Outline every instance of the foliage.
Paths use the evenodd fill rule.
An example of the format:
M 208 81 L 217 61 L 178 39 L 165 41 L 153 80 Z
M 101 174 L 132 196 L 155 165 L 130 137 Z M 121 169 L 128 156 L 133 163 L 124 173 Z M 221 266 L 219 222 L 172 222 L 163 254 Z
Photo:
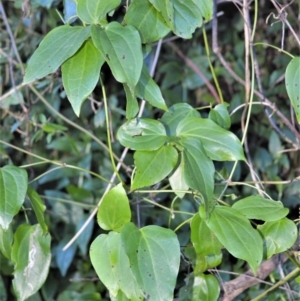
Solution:
M 228 28 L 219 28 L 221 46 L 233 47 L 225 52 L 226 60 L 232 61 L 231 67 L 224 63 L 218 47 L 213 45 L 214 54 L 210 54 L 207 32 L 211 30 L 215 44 L 216 18 L 213 14 L 213 1 L 175 0 L 90 1 L 86 0 L 37 1 L 29 19 L 24 19 L 20 26 L 13 14 L 7 18 L 5 12 L 19 12 L 18 3 L 0 8 L 6 30 L 1 39 L 11 42 L 14 58 L 5 47 L 0 63 L 9 71 L 1 75 L 3 95 L 0 99 L 1 114 L 0 221 L 1 300 L 135 300 L 219 300 L 222 282 L 230 282 L 230 275 L 216 277 L 214 270 L 245 273 L 248 264 L 254 275 L 260 276 L 260 267 L 275 255 L 292 249 L 298 237 L 296 207 L 300 202 L 297 192 L 300 135 L 294 117 L 299 121 L 299 58 L 291 55 L 299 45 L 296 35 L 284 53 L 252 43 L 266 39 L 263 25 L 255 27 L 259 18 L 266 18 L 267 11 L 255 1 L 253 36 L 241 39 L 243 20 L 247 21 L 248 15 L 235 15 L 231 23 L 233 34 L 227 32 Z M 291 255 L 285 264 L 291 293 L 296 293 L 297 287 L 289 278 L 299 272 L 300 266 Z M 238 300 L 261 299 L 267 294 L 267 286 L 261 283 Z M 260 67 L 265 76 L 261 79 L 255 67 L 262 63 L 265 56 L 267 64 Z M 283 294 L 279 289 L 268 300 L 279 300 Z M 276 37 L 278 28 L 269 26 L 267 30 Z M 293 34 L 297 26 L 294 21 L 290 28 Z M 180 50 L 171 40 L 179 39 Z M 31 9 L 23 3 L 24 14 Z M 286 101 L 277 103 L 277 95 Z M 175 54 L 185 60 L 184 66 Z M 286 60 L 285 53 L 292 57 L 291 61 Z M 232 294 L 224 291 L 224 299 Z M 290 107 L 294 109 L 290 122 Z M 95 215 L 99 225 L 93 224 Z M 16 32 L 16 38 L 12 35 L 11 28 Z M 198 43 L 201 36 L 204 45 Z

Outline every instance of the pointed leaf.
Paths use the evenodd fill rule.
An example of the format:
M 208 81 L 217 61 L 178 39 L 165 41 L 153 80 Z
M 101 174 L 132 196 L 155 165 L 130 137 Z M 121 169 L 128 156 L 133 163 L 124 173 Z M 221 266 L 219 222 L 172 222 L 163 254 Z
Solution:
M 150 3 L 160 12 L 164 19 L 167 25 L 172 29 L 173 29 L 174 25 L 173 21 L 174 17 L 174 11 L 173 6 L 170 0 L 149 0 Z
M 27 180 L 28 182 L 27 172 L 23 169 L 13 166 L 7 165 L 0 169 L 0 224 L 3 230 L 7 230 L 13 218 L 19 211 L 24 201 L 26 195 L 27 187 Z
M 125 20 L 126 24 L 132 25 L 138 30 L 140 34 L 142 39 L 142 43 L 150 43 L 155 42 L 161 39 L 167 35 L 170 31 L 170 27 L 166 23 L 166 22 L 160 12 L 147 0 L 133 0 L 129 6 L 125 16 Z
M 134 27 L 129 25 L 124 27 L 119 23 L 115 22 L 111 22 L 103 29 L 97 25 L 92 25 L 91 35 L 94 43 L 106 60 L 116 80 L 122 83 L 127 83 L 133 90 L 139 79 L 141 74 L 143 63 L 143 57 L 139 32 Z
M 287 67 L 285 75 L 285 83 L 288 95 L 295 111 L 296 117 L 299 124 L 300 124 L 300 57 L 294 57 L 290 62 Z
M 127 84 L 123 84 L 126 96 L 126 118 L 130 120 L 130 119 L 134 118 L 138 114 L 139 108 L 138 102 L 135 94 Z
M 136 168 L 136 172 L 131 186 L 131 191 L 142 187 L 154 185 L 168 176 L 168 175 L 176 165 L 178 158 L 178 154 L 175 148 L 171 146 L 162 146 L 161 148 L 155 151 L 136 151 L 134 155 L 134 160 Z
M 78 0 L 77 9 L 77 13 L 79 17 L 84 23 L 91 24 L 96 24 L 100 23 L 101 20 L 106 19 L 106 15 L 111 11 L 118 7 L 120 5 L 121 1 L 122 0 L 100 0 L 102 1 L 96 0 Z
M 195 4 L 196 3 L 200 10 L 205 21 L 209 21 L 212 17 L 213 13 L 213 0 L 194 0 Z
M 118 185 L 111 189 L 104 197 L 99 207 L 97 215 L 98 222 L 100 227 L 105 230 L 111 230 L 119 232 L 123 226 L 125 224 L 130 221 L 131 217 L 131 213 L 130 209 L 129 202 L 126 192 L 123 187 L 122 184 L 118 184 Z
M 225 129 L 229 129 L 231 125 L 231 121 L 230 116 L 227 109 L 228 105 L 229 104 L 218 104 L 216 107 L 211 110 L 209 114 L 209 118 L 214 121 L 214 122 L 220 126 Z
M 4 230 L 0 225 L 0 251 L 6 258 L 11 259 L 11 252 L 13 240 L 13 233 L 11 224 L 7 230 Z
M 162 146 L 166 141 L 166 132 L 163 124 L 158 121 L 152 119 L 140 118 L 135 119 L 131 120 L 121 126 L 117 133 L 117 136 L 123 146 L 127 147 L 133 150 L 156 150 Z
M 209 219 L 204 219 L 207 225 L 214 233 L 218 239 L 227 250 L 230 253 L 237 258 L 246 260 L 255 274 L 262 260 L 263 250 L 263 244 L 262 239 L 257 230 L 252 227 L 250 222 L 243 215 L 233 208 L 222 206 L 216 206 L 212 212 Z
M 46 207 L 44 203 L 37 192 L 32 188 L 29 186 L 28 185 L 27 194 L 29 199 L 31 203 L 37 219 L 40 225 L 44 235 L 47 233 L 48 229 L 47 225 L 45 221 L 44 214 L 45 209 L 46 211 Z
M 101 66 L 102 66 L 105 60 L 100 53 L 91 40 L 87 40 L 83 45 L 76 54 L 71 57 L 66 61 L 62 65 L 62 78 L 64 87 L 69 100 L 76 115 L 79 116 L 81 106 L 83 102 L 92 92 L 96 86 L 99 79 Z
M 251 196 L 240 200 L 233 204 L 232 208 L 239 211 L 242 214 L 249 219 L 255 219 L 267 221 L 275 221 L 281 219 L 286 216 L 289 212 L 289 208 L 284 208 L 281 202 L 272 200 L 266 199 L 259 195 Z
M 13 286 L 19 301 L 25 300 L 29 297 L 37 292 L 43 284 L 47 278 L 51 260 L 50 243 L 50 235 L 43 235 L 43 232 L 39 224 L 32 226 L 23 223 L 17 230 L 14 236 L 14 241 L 11 258 L 15 265 L 14 274 Z
M 68 25 L 64 25 L 56 28 L 51 31 L 44 37 L 39 46 L 34 53 L 30 59 L 27 66 L 23 83 L 26 84 L 30 83 L 47 75 L 56 71 L 60 67 L 63 62 L 76 53 L 85 40 L 89 37 L 90 33 L 90 27 L 76 26 L 72 27 Z
M 135 88 L 135 92 L 141 99 L 145 99 L 147 101 L 153 106 L 161 109 L 167 111 L 168 109 L 166 105 L 160 89 L 159 87 L 151 77 L 147 67 L 144 63 L 140 79 Z
M 228 161 L 245 160 L 245 159 L 241 143 L 237 137 L 232 133 L 226 130 L 225 130 L 209 119 L 206 119 L 191 117 L 183 119 L 178 125 L 176 132 L 177 136 L 182 138 L 189 137 L 193 137 L 199 139 L 202 143 L 205 150 L 207 156 L 213 160 L 220 161 Z

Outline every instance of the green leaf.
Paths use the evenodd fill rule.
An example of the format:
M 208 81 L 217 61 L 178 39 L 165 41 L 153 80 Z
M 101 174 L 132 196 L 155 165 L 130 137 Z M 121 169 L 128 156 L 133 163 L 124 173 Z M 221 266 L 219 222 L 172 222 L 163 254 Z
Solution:
M 295 111 L 296 117 L 299 124 L 300 124 L 300 71 L 300 57 L 294 57 L 290 62 L 287 67 L 285 75 L 285 83 L 288 95 Z
M 209 119 L 206 119 L 191 117 L 183 119 L 178 125 L 176 132 L 177 136 L 182 138 L 193 137 L 199 139 L 202 143 L 205 150 L 207 156 L 213 160 L 220 161 L 228 161 L 245 160 L 243 149 L 241 143 L 237 137 L 232 133 L 226 130 L 225 130 Z
M 11 226 L 6 230 L 4 230 L 0 225 L 0 251 L 6 258 L 11 259 L 11 251 L 13 240 L 13 232 Z M 1 301 L 1 297 L 0 299 Z
M 233 204 L 232 208 L 239 211 L 242 214 L 249 219 L 255 219 L 267 221 L 275 221 L 281 219 L 287 215 L 289 211 L 289 209 L 283 207 L 282 203 L 279 201 L 277 201 L 266 199 L 259 195 L 251 196 L 240 200 Z
M 162 146 L 161 148 L 155 151 L 136 151 L 134 155 L 134 159 L 136 170 L 134 178 L 131 186 L 131 190 L 135 190 L 142 187 L 149 186 L 153 185 L 167 177 L 168 175 L 176 165 L 178 158 L 178 154 L 175 148 L 171 146 Z
M 77 52 L 77 51 L 83 43 L 90 35 L 90 27 L 76 26 L 72 27 L 68 25 L 64 25 L 56 28 L 51 31 L 44 37 L 39 46 L 34 53 L 30 59 L 27 66 L 23 83 L 26 84 L 30 83 L 47 75 L 56 71 L 61 64 L 70 57 Z
M 116 22 L 111 22 L 103 29 L 97 25 L 92 25 L 91 35 L 94 43 L 106 60 L 116 80 L 122 83 L 127 83 L 133 90 L 139 79 L 141 74 L 143 63 L 143 57 L 140 37 L 139 33 L 134 27 L 129 25 L 125 27 Z
M 39 195 L 34 189 L 29 186 L 28 185 L 27 194 L 27 195 L 31 203 L 37 219 L 40 225 L 44 235 L 47 233 L 48 229 L 48 227 L 45 221 L 44 214 L 45 209 L 46 211 L 46 207 Z
M 263 224 L 257 227 L 260 232 L 263 236 L 265 240 L 267 252 L 266 250 L 267 259 L 271 257 L 275 254 L 283 252 L 292 247 L 295 242 L 297 238 L 298 233 L 297 228 L 294 222 L 284 217 L 283 219 L 275 221 L 268 221 Z
M 222 244 L 233 256 L 247 261 L 251 268 L 255 273 L 262 260 L 263 252 L 263 244 L 262 239 L 257 230 L 254 229 L 248 219 L 236 210 L 232 208 L 223 206 L 216 206 L 212 212 L 209 219 L 205 219 L 207 226 L 211 229 Z
M 138 114 L 139 110 L 139 106 L 136 97 L 135 93 L 130 88 L 127 84 L 123 84 L 124 89 L 126 94 L 126 118 L 130 120 L 131 119 L 135 117 Z
M 117 297 L 118 292 L 121 296 L 123 292 L 127 298 L 133 301 L 137 301 L 142 300 L 143 293 L 138 286 L 131 269 L 129 260 L 127 256 L 121 239 L 121 235 L 115 232 L 111 232 L 107 235 L 101 234 L 92 242 L 90 250 L 90 255 L 91 261 L 96 272 L 100 279 L 108 289 L 113 298 Z M 116 298 L 116 300 L 125 300 Z
M 205 21 L 209 21 L 212 17 L 213 13 L 213 0 L 194 0 L 195 4 L 196 2 L 201 12 L 203 17 L 204 17 Z
M 154 6 L 147 0 L 133 0 L 129 6 L 125 16 L 125 20 L 126 24 L 132 25 L 138 30 L 140 34 L 142 39 L 142 43 L 150 43 L 155 42 L 161 39 L 167 35 L 170 31 L 170 27 L 166 23 L 163 17 L 158 10 L 156 10 Z
M 96 86 L 99 79 L 101 67 L 105 61 L 103 57 L 90 39 L 85 42 L 78 52 L 62 64 L 62 78 L 64 87 L 69 100 L 76 115 L 79 116 L 81 106 L 83 102 L 92 92 Z
M 220 126 L 225 129 L 229 129 L 231 125 L 231 121 L 230 116 L 227 109 L 228 105 L 229 104 L 218 104 L 216 107 L 211 110 L 209 114 L 209 118 L 214 121 L 214 122 Z
M 13 218 L 19 211 L 24 201 L 26 195 L 28 178 L 26 170 L 14 166 L 8 165 L 0 169 L 0 224 L 3 230 L 7 230 Z
M 123 226 L 125 224 L 130 221 L 131 217 L 131 213 L 130 209 L 129 202 L 126 192 L 123 187 L 122 184 L 118 184 L 118 185 L 111 189 L 104 197 L 99 207 L 97 215 L 99 225 L 102 229 L 107 230 L 111 230 L 119 232 Z
M 51 261 L 50 242 L 50 235 L 43 235 L 43 232 L 39 224 L 37 225 L 31 226 L 27 224 L 22 224 L 17 230 L 14 236 L 14 241 L 11 258 L 15 265 L 14 274 L 13 286 L 19 301 L 23 301 L 38 291 L 45 281 L 47 277 Z
M 144 298 L 147 300 L 173 300 L 173 293 L 179 268 L 180 258 L 180 247 L 177 237 L 173 231 L 153 225 L 138 229 L 131 223 L 124 226 L 121 233 L 122 242 L 125 246 L 126 252 L 129 258 L 131 268 L 134 276 L 139 286 L 144 293 Z
M 145 99 L 147 101 L 153 106 L 163 110 L 167 111 L 168 109 L 166 105 L 160 89 L 159 87 L 151 77 L 147 67 L 144 63 L 140 79 L 135 88 L 136 93 L 141 99 Z
M 160 12 L 164 19 L 167 25 L 173 30 L 174 26 L 173 20 L 174 18 L 174 11 L 173 6 L 170 0 L 149 0 L 150 3 Z
M 137 118 L 129 121 L 120 127 L 117 133 L 117 136 L 123 146 L 127 147 L 133 150 L 156 150 L 162 146 L 166 141 L 166 132 L 163 124 L 158 121 L 152 119 L 142 118 Z
M 175 136 L 176 134 L 176 130 L 179 123 L 181 121 L 187 117 L 200 117 L 200 113 L 192 107 L 189 105 L 185 103 L 179 103 L 170 107 L 168 112 L 164 113 L 163 116 L 160 121 L 163 123 L 169 136 Z
M 106 19 L 106 15 L 111 11 L 118 7 L 120 5 L 121 1 L 122 0 L 100 0 L 102 1 L 96 0 L 78 0 L 77 7 L 77 13 L 80 19 L 84 22 L 88 24 L 97 24 L 101 21 Z
M 200 192 L 202 194 L 207 214 L 210 213 L 214 207 L 215 202 L 213 198 L 214 184 L 214 175 L 215 169 L 212 160 L 207 157 L 201 143 L 198 139 L 192 138 L 185 138 L 180 141 L 180 144 L 184 147 L 183 154 L 183 169 L 185 182 L 193 189 Z

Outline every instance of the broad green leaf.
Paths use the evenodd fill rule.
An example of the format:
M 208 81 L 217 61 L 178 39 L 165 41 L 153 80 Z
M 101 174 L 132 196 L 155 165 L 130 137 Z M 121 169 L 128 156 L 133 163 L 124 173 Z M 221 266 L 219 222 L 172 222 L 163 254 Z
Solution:
M 127 84 L 123 84 L 124 89 L 126 94 L 126 118 L 130 120 L 130 119 L 135 118 L 139 111 L 139 107 L 137 99 L 135 94 Z
M 101 234 L 92 242 L 90 250 L 90 255 L 91 261 L 96 272 L 100 279 L 108 289 L 111 295 L 113 300 L 128 300 L 126 299 L 120 299 L 120 295 L 123 295 L 122 292 L 131 300 L 136 301 L 142 300 L 143 293 L 138 286 L 131 269 L 129 260 L 125 252 L 124 245 L 121 239 L 121 235 L 115 232 L 111 232 L 107 235 Z
M 227 109 L 228 105 L 229 104 L 218 104 L 216 107 L 211 110 L 209 114 L 209 118 L 214 121 L 214 122 L 220 126 L 225 129 L 229 129 L 231 125 L 231 121 L 230 116 Z
M 147 101 L 153 106 L 161 109 L 167 111 L 168 109 L 166 105 L 160 89 L 159 87 L 151 77 L 147 67 L 144 63 L 140 79 L 135 88 L 135 92 L 141 99 L 145 99 Z
M 152 119 L 142 118 L 137 118 L 127 122 L 121 126 L 117 133 L 117 136 L 123 146 L 127 147 L 133 150 L 156 150 L 162 146 L 166 141 L 166 132 L 163 124 L 158 121 Z
M 275 221 L 268 221 L 263 224 L 258 226 L 258 229 L 262 234 L 265 240 L 267 252 L 266 250 L 267 258 L 271 257 L 275 254 L 283 252 L 292 247 L 295 242 L 297 238 L 298 233 L 297 228 L 294 222 L 284 217 L 283 219 Z
M 12 254 L 11 258 L 15 266 L 14 273 L 13 287 L 19 301 L 23 301 L 38 291 L 45 281 L 48 275 L 51 259 L 50 243 L 51 239 L 50 234 L 44 235 L 39 224 L 32 226 L 23 223 L 17 230 L 14 236 L 14 243 L 12 249 Z
M 263 244 L 262 239 L 257 230 L 254 229 L 248 219 L 243 216 L 240 212 L 232 208 L 223 206 L 216 206 L 208 219 L 204 219 L 207 225 L 214 233 L 223 246 L 235 257 L 246 260 L 255 274 L 262 260 L 263 252 Z
M 255 219 L 267 221 L 275 221 L 281 219 L 287 215 L 289 211 L 289 208 L 284 208 L 281 202 L 272 200 L 266 199 L 259 195 L 251 196 L 240 200 L 233 204 L 232 208 L 239 211 L 242 214 L 249 219 Z
M 173 6 L 170 0 L 149 0 L 150 3 L 160 12 L 164 19 L 167 25 L 173 30 L 174 24 L 174 20 L 173 22 L 174 16 L 174 11 Z
M 168 175 L 176 165 L 178 158 L 178 154 L 175 148 L 171 146 L 162 146 L 161 148 L 155 151 L 136 151 L 134 155 L 134 161 L 136 168 L 136 170 L 133 181 L 131 186 L 131 190 L 135 190 L 142 187 L 154 185 L 168 176 Z
M 13 218 L 19 211 L 24 201 L 26 195 L 28 178 L 26 170 L 17 167 L 15 166 L 7 165 L 0 169 L 0 224 L 3 230 L 7 230 Z
M 285 75 L 285 83 L 288 95 L 295 111 L 296 117 L 299 124 L 300 124 L 300 57 L 294 57 L 290 62 L 287 67 Z
M 196 3 L 200 10 L 205 21 L 209 21 L 212 17 L 213 13 L 213 0 L 194 0 L 195 4 Z
M 28 84 L 47 75 L 56 71 L 60 67 L 63 62 L 76 53 L 85 40 L 90 36 L 90 27 L 74 26 L 64 25 L 56 28 L 51 31 L 44 37 L 39 46 L 35 51 L 29 61 L 25 72 L 25 76 L 23 82 L 24 84 Z
M 27 194 L 27 195 L 31 203 L 37 219 L 40 225 L 44 235 L 47 233 L 48 229 L 48 227 L 45 221 L 44 214 L 45 209 L 46 211 L 46 207 L 44 203 L 37 192 L 32 188 L 29 186 L 28 185 Z
M 179 103 L 170 107 L 168 112 L 164 113 L 160 121 L 163 123 L 166 128 L 167 134 L 170 136 L 175 136 L 176 134 L 176 128 L 180 121 L 187 117 L 200 117 L 200 113 L 192 107 L 189 105 L 185 103 Z
M 202 143 L 205 150 L 207 156 L 213 160 L 220 161 L 228 161 L 245 160 L 243 149 L 241 143 L 237 137 L 232 133 L 226 130 L 225 130 L 209 119 L 206 119 L 191 117 L 182 120 L 178 125 L 176 131 L 177 136 L 182 138 L 193 137 L 199 139 Z
M 138 229 L 130 223 L 124 226 L 121 233 L 122 242 L 125 246 L 126 253 L 129 258 L 131 268 L 134 276 L 139 286 L 144 293 L 144 298 L 147 300 L 164 300 L 169 301 L 173 300 L 173 293 L 179 268 L 180 258 L 180 247 L 177 237 L 173 231 L 153 225 Z
M 184 147 L 183 154 L 183 161 L 182 159 L 184 177 L 186 184 L 194 190 L 198 191 L 202 194 L 207 214 L 210 213 L 214 207 L 215 202 L 213 198 L 214 184 L 214 175 L 215 169 L 212 160 L 207 157 L 203 148 L 202 143 L 198 139 L 192 138 L 185 138 L 180 141 L 180 144 Z
M 139 79 L 141 74 L 143 63 L 143 57 L 140 37 L 139 33 L 134 27 L 129 25 L 125 27 L 116 22 L 111 22 L 103 29 L 97 25 L 92 25 L 91 33 L 94 44 L 99 50 L 109 66 L 116 80 L 122 83 L 127 83 L 133 90 Z
M 13 240 L 13 232 L 11 226 L 6 230 L 4 230 L 0 225 L 0 251 L 6 258 L 10 259 L 11 257 L 11 251 Z M 0 299 L 1 301 L 1 297 Z
M 98 222 L 100 227 L 105 230 L 111 230 L 119 232 L 123 226 L 125 224 L 130 221 L 131 217 L 131 213 L 130 209 L 129 202 L 126 192 L 123 187 L 122 184 L 118 184 L 118 185 L 111 189 L 104 197 L 99 207 L 97 215 Z
M 142 39 L 142 43 L 150 43 L 155 42 L 161 39 L 167 35 L 170 31 L 170 27 L 166 23 L 161 13 L 147 0 L 133 0 L 130 4 L 128 9 L 125 15 L 125 20 L 126 24 L 132 25 L 138 30 L 140 34 Z
M 183 1 L 179 0 L 169 0 L 173 3 L 174 13 L 174 33 L 178 36 L 187 39 L 192 37 L 192 35 L 197 27 L 201 27 L 203 20 L 202 14 L 200 9 L 194 0 L 187 0 Z
M 78 0 L 77 5 L 77 13 L 80 19 L 84 22 L 88 24 L 97 24 L 101 21 L 106 19 L 106 15 L 111 11 L 118 7 L 120 5 L 121 1 L 122 0 Z
M 86 41 L 76 54 L 71 57 L 62 64 L 62 79 L 65 90 L 69 100 L 76 115 L 79 116 L 81 106 L 83 102 L 92 92 L 96 86 L 99 79 L 101 67 L 105 61 L 103 57 L 90 39 Z

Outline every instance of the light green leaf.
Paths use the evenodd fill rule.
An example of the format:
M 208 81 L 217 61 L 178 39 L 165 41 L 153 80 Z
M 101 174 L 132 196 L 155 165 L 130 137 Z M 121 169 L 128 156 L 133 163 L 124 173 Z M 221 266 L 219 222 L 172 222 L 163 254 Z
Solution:
M 122 0 L 100 0 L 102 1 L 96 0 L 78 0 L 77 5 L 77 13 L 80 19 L 84 22 L 88 24 L 96 24 L 100 23 L 101 20 L 105 20 L 108 13 L 116 8 L 120 5 L 121 1 Z
M 147 101 L 153 106 L 161 109 L 167 111 L 168 109 L 166 105 L 160 89 L 159 87 L 151 77 L 147 67 L 144 63 L 140 79 L 135 88 L 135 92 L 141 99 L 145 99 Z
M 290 62 L 287 67 L 285 75 L 285 83 L 288 95 L 295 111 L 296 117 L 299 124 L 300 124 L 300 57 L 294 57 Z
M 251 196 L 240 200 L 233 204 L 232 208 L 239 211 L 242 214 L 249 219 L 255 219 L 267 221 L 275 221 L 281 219 L 287 215 L 289 211 L 289 208 L 284 208 L 281 202 L 272 200 L 266 199 L 259 195 Z
M 123 146 L 130 148 L 133 150 L 156 150 L 162 146 L 166 141 L 166 132 L 163 124 L 158 121 L 152 119 L 142 118 L 138 118 L 131 120 L 121 126 L 117 133 L 117 136 Z
M 7 230 L 4 230 L 0 225 L 0 251 L 6 258 L 10 259 L 11 257 L 11 251 L 13 240 L 13 232 L 11 226 L 11 224 Z M 1 297 L 0 299 L 1 301 Z
M 258 226 L 258 229 L 263 236 L 265 240 L 266 247 L 266 251 L 267 259 L 271 257 L 275 254 L 283 252 L 292 247 L 295 242 L 297 238 L 298 233 L 297 228 L 294 222 L 284 217 L 283 219 L 275 221 L 268 221 L 263 224 Z
M 111 230 L 119 232 L 123 226 L 125 224 L 130 221 L 131 217 L 131 213 L 130 209 L 129 202 L 126 192 L 123 187 L 122 184 L 118 184 L 118 185 L 111 189 L 104 197 L 99 207 L 97 215 L 98 222 L 100 227 L 105 230 Z
M 209 275 L 201 274 L 194 277 L 193 290 L 192 297 L 191 301 L 217 301 L 219 297 L 220 291 L 220 285 L 218 281 L 214 275 Z
M 134 155 L 134 162 L 136 167 L 136 171 L 131 187 L 131 191 L 142 187 L 154 185 L 168 176 L 168 175 L 176 165 L 178 158 L 178 154 L 175 148 L 171 146 L 162 146 L 161 148 L 155 151 L 136 151 Z
M 180 258 L 180 247 L 177 237 L 173 231 L 153 225 L 138 229 L 131 223 L 124 226 L 121 233 L 122 242 L 125 246 L 126 253 L 129 258 L 131 268 L 134 276 L 139 286 L 144 293 L 144 298 L 147 300 L 154 300 L 169 301 L 173 300 L 173 293 L 179 268 Z
M 46 211 L 46 207 L 39 195 L 34 189 L 29 186 L 28 185 L 27 194 L 27 195 L 31 203 L 37 219 L 40 225 L 44 235 L 45 235 L 48 230 L 48 227 L 45 221 L 44 214 L 45 209 Z
M 129 6 L 125 16 L 125 20 L 126 24 L 132 25 L 138 30 L 140 34 L 142 39 L 142 43 L 150 43 L 155 42 L 161 39 L 167 35 L 170 31 L 170 27 L 167 26 L 166 22 L 160 12 L 147 0 L 133 0 Z
M 209 21 L 212 17 L 213 13 L 213 0 L 194 0 L 194 1 L 199 8 L 201 12 L 203 17 L 204 17 L 205 21 Z
M 205 150 L 207 156 L 213 160 L 220 161 L 228 161 L 245 160 L 243 149 L 241 143 L 237 137 L 232 133 L 226 130 L 225 130 L 209 119 L 206 119 L 191 117 L 182 120 L 178 125 L 176 131 L 176 135 L 182 138 L 193 137 L 199 139 L 202 143 Z
M 14 241 L 11 258 L 15 265 L 14 274 L 13 286 L 19 301 L 23 301 L 38 291 L 45 281 L 48 275 L 51 260 L 50 243 L 51 240 L 50 235 L 43 235 L 43 232 L 39 224 L 32 226 L 23 223 L 17 230 L 14 236 Z
M 91 35 L 94 43 L 106 60 L 116 80 L 122 83 L 127 83 L 133 90 L 139 79 L 141 74 L 143 63 L 143 57 L 140 37 L 139 33 L 134 27 L 129 25 L 125 27 L 116 22 L 111 22 L 103 29 L 97 25 L 92 25 Z
M 126 96 L 126 118 L 130 120 L 131 119 L 135 117 L 138 113 L 139 109 L 139 106 L 136 97 L 135 93 L 131 89 L 127 84 L 123 84 Z
M 215 169 L 212 160 L 207 157 L 201 143 L 198 139 L 192 138 L 185 138 L 180 141 L 180 144 L 184 147 L 183 154 L 183 158 L 182 162 L 185 182 L 193 189 L 200 192 L 202 194 L 207 214 L 210 213 L 214 207 L 215 202 L 213 198 L 214 184 L 214 175 Z
M 192 107 L 189 105 L 185 103 L 179 103 L 170 107 L 168 112 L 164 113 L 160 121 L 163 123 L 169 136 L 173 136 L 176 135 L 177 124 L 178 125 L 180 121 L 187 117 L 200 117 L 200 113 Z
M 24 201 L 26 195 L 28 178 L 26 170 L 19 168 L 15 166 L 7 165 L 0 169 L 0 224 L 3 230 L 7 230 L 13 218 L 19 211 Z
M 170 0 L 149 0 L 150 3 L 160 12 L 164 19 L 167 25 L 173 30 L 174 26 L 173 20 L 174 18 L 174 11 L 173 6 Z
M 105 61 L 103 57 L 90 39 L 84 43 L 77 53 L 62 64 L 62 78 L 64 87 L 69 100 L 76 115 L 79 116 L 81 106 L 83 102 L 92 92 L 96 86 L 99 79 L 101 67 Z
M 76 26 L 72 27 L 68 25 L 64 25 L 55 28 L 46 35 L 41 42 L 39 46 L 34 53 L 30 59 L 26 68 L 23 83 L 26 84 L 30 83 L 47 75 L 56 71 L 60 67 L 63 62 L 76 53 L 85 40 L 89 37 L 90 33 L 90 27 Z
M 248 219 L 236 210 L 232 208 L 223 206 L 216 206 L 208 219 L 204 218 L 207 225 L 214 233 L 223 246 L 235 257 L 246 260 L 255 274 L 262 260 L 263 252 L 263 244 L 262 239 L 257 230 L 254 229 Z
M 224 104 L 219 104 L 212 109 L 209 114 L 209 118 L 214 121 L 214 122 L 220 126 L 225 129 L 229 129 L 231 125 L 231 121 L 230 116 L 227 109 L 228 105 L 223 103 Z

